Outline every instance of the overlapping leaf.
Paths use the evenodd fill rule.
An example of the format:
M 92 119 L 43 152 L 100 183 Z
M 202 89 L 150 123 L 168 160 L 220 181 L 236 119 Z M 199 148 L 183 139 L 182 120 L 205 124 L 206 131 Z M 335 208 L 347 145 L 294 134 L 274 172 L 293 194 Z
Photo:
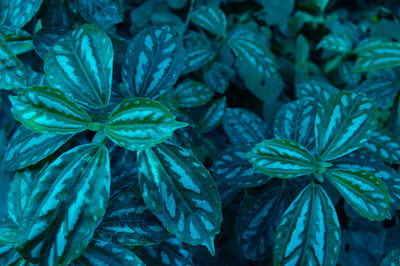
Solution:
M 33 46 L 32 35 L 28 32 L 24 30 L 7 27 L 2 27 L 0 33 L 0 37 L 2 37 L 9 47 L 14 55 L 19 55 L 30 51 L 33 50 Z
M 225 93 L 230 81 L 234 76 L 235 72 L 229 65 L 217 62 L 214 62 L 204 75 L 204 81 L 206 85 L 214 91 L 215 91 L 222 94 Z
M 371 100 L 362 94 L 357 94 L 352 92 L 344 91 L 329 99 L 318 112 L 315 121 L 315 134 L 317 151 L 322 160 L 331 160 L 349 153 L 357 149 L 365 143 L 375 129 L 377 121 L 377 116 L 376 111 Z
M 108 202 L 110 186 L 110 173 L 108 152 L 105 147 L 94 144 L 79 145 L 59 157 L 37 176 L 29 198 L 29 207 L 25 209 L 19 232 L 17 243 L 17 248 L 24 257 L 35 263 L 42 263 L 68 265 L 85 250 L 91 239 L 97 224 L 103 216 Z
M 35 14 L 39 9 L 43 1 L 44 0 L 1 0 L 0 3 L 1 8 L 0 13 L 0 20 L 1 24 L 13 27 L 18 29 L 23 27 L 26 23 L 30 21 Z
M 333 86 L 327 81 L 322 79 L 311 78 L 310 80 L 303 82 L 299 84 L 296 84 L 296 93 L 298 98 L 311 97 L 315 99 L 319 106 L 320 106 L 326 101 L 333 95 L 339 93 L 339 90 Z
M 148 28 L 136 35 L 129 45 L 122 68 L 122 78 L 132 97 L 158 98 L 162 94 L 170 89 L 176 82 L 182 70 L 184 61 L 184 52 L 181 40 L 166 26 L 161 28 Z
M 174 130 L 187 126 L 186 123 L 175 121 L 175 116 L 170 113 L 169 110 L 157 102 L 149 99 L 141 98 L 135 98 L 124 101 L 114 109 L 107 122 L 105 128 L 105 134 L 114 142 L 120 146 L 134 151 L 148 148 L 164 141 L 171 136 Z
M 85 18 L 87 22 L 96 24 L 101 27 L 106 29 L 111 27 L 112 25 L 117 24 L 123 21 L 124 17 L 124 12 L 121 0 L 100 0 L 102 1 L 94 0 L 75 0 L 75 3 L 80 15 Z
M 167 229 L 181 240 L 192 245 L 203 245 L 207 247 L 212 255 L 214 255 L 214 241 L 215 235 L 219 233 L 222 220 L 221 207 L 221 200 L 216 186 L 211 176 L 206 168 L 193 156 L 183 149 L 174 145 L 161 144 L 151 149 L 144 150 L 139 153 L 139 180 L 140 186 L 145 203 L 162 222 Z
M 67 97 L 61 90 L 55 89 L 48 87 L 33 87 L 25 89 L 16 96 L 9 96 L 13 108 L 11 110 L 15 119 L 19 121 L 33 132 L 42 133 L 67 134 L 80 132 L 88 129 L 92 121 L 92 120 L 88 113 L 80 108 L 72 99 Z
M 47 80 L 52 87 L 60 89 L 68 95 L 73 96 L 76 101 L 88 107 L 98 108 L 102 108 L 107 106 L 109 102 L 111 93 L 113 63 L 114 53 L 111 41 L 105 32 L 96 26 L 85 24 L 60 39 L 48 52 L 44 60 L 44 69 Z
M 344 61 L 339 65 L 338 70 L 340 78 L 348 85 L 351 87 L 353 87 L 357 85 L 361 79 L 362 77 L 361 73 L 355 71 L 354 65 L 353 62 L 349 61 Z
M 245 155 L 256 169 L 265 174 L 273 177 L 286 178 L 291 178 L 312 173 L 316 170 L 316 166 L 315 160 L 308 150 L 295 141 L 282 139 L 269 139 L 255 145 L 252 150 Z
M 19 59 L 15 56 L 11 49 L 5 41 L 0 37 L 0 89 L 11 89 L 25 86 L 27 81 L 27 73 L 23 65 Z
M 207 103 L 214 96 L 214 92 L 210 89 L 204 84 L 190 79 L 188 79 L 181 82 L 176 88 L 176 89 L 171 92 L 171 96 L 176 99 L 180 107 L 194 107 L 203 105 Z
M 331 201 L 326 193 L 321 186 L 313 183 L 307 186 L 290 205 L 283 215 L 276 231 L 273 251 L 274 265 L 303 265 L 307 264 L 314 265 L 336 265 L 338 258 L 340 247 L 340 227 L 335 209 Z
M 387 189 L 380 179 L 379 179 L 373 174 L 363 170 L 353 170 L 341 169 L 328 169 L 325 175 L 332 184 L 336 187 L 347 202 L 351 206 L 361 215 L 371 220 L 380 221 L 391 217 L 390 212 L 390 198 L 388 194 Z
M 226 108 L 226 97 L 221 97 L 223 98 L 216 99 L 207 105 L 199 121 L 197 126 L 199 130 L 199 131 L 204 133 L 210 131 L 219 126 L 224 116 Z
M 350 52 L 352 48 L 352 43 L 350 39 L 346 34 L 335 33 L 331 33 L 327 35 L 323 37 L 323 38 L 317 46 L 317 49 L 322 48 L 331 51 L 345 53 Z
M 193 31 L 189 31 L 184 37 L 185 58 L 184 60 L 185 66 L 183 70 L 182 70 L 184 74 L 195 71 L 208 64 L 214 57 L 216 53 L 212 48 L 209 40 L 205 34 L 198 33 Z
M 204 6 L 192 13 L 190 20 L 195 24 L 220 37 L 224 36 L 226 31 L 227 22 L 226 21 L 226 17 L 223 11 L 219 8 L 215 6 Z
M 380 264 L 380 266 L 394 266 L 400 264 L 400 249 L 395 249 L 390 252 L 384 257 Z
M 358 48 L 356 52 L 357 52 L 358 56 L 355 66 L 356 70 L 361 72 L 366 71 L 376 70 L 395 67 L 400 65 L 400 43 L 396 42 L 388 41 L 376 41 L 366 46 L 361 47 L 363 48 Z
M 390 163 L 396 163 L 396 164 L 400 163 L 400 139 L 393 133 L 387 130 L 383 129 L 378 129 L 371 134 L 371 136 L 368 140 L 363 146 L 362 149 L 370 154 L 378 158 L 383 161 Z

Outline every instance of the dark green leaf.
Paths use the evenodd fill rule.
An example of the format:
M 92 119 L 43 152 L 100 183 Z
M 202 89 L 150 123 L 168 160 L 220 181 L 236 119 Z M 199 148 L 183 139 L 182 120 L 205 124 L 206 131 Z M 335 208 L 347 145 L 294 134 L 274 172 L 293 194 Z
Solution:
M 393 250 L 388 254 L 384 257 L 380 264 L 380 266 L 392 266 L 399 265 L 400 263 L 400 249 L 395 249 L 397 250 Z
M 214 92 L 211 90 L 204 84 L 190 79 L 187 79 L 178 84 L 177 88 L 171 92 L 171 97 L 176 99 L 180 107 L 194 107 L 201 106 L 207 103 L 214 96 Z
M 362 150 L 366 151 L 370 155 L 374 156 L 385 162 L 400 164 L 400 139 L 393 133 L 388 130 L 384 129 L 378 129 L 373 132 L 367 142 L 362 146 Z
M 231 67 L 226 64 L 221 63 L 217 62 L 214 62 L 204 75 L 204 81 L 206 85 L 214 91 L 223 94 L 227 88 L 231 79 L 235 76 L 235 72 Z
M 220 125 L 225 113 L 226 107 L 226 97 L 221 97 L 223 98 L 216 99 L 207 105 L 202 114 L 197 126 L 199 130 L 199 131 L 203 133 L 208 132 L 216 128 Z
M 349 37 L 345 34 L 333 33 L 331 33 L 327 35 L 323 37 L 323 38 L 317 46 L 317 49 L 322 48 L 327 50 L 336 52 L 347 53 L 351 51 L 352 49 L 352 43 Z
M 75 3 L 80 15 L 89 23 L 93 23 L 105 29 L 109 28 L 113 25 L 122 22 L 124 18 L 124 12 L 122 2 L 121 0 L 75 0 Z
M 396 42 L 388 41 L 374 41 L 374 42 L 364 46 L 362 48 L 358 47 L 357 51 L 358 57 L 355 66 L 356 70 L 362 72 L 382 69 L 395 67 L 400 65 L 400 43 Z
M 216 6 L 204 6 L 192 13 L 190 20 L 195 24 L 220 37 L 224 36 L 226 31 L 226 17 L 224 13 L 221 9 Z
M 23 65 L 19 59 L 15 56 L 11 49 L 5 41 L 0 37 L 0 89 L 11 89 L 25 86 L 27 81 L 27 73 Z
M 315 99 L 319 106 L 320 106 L 326 101 L 333 95 L 339 93 L 339 90 L 333 86 L 327 81 L 323 79 L 313 78 L 309 80 L 296 85 L 296 93 L 298 98 L 311 97 Z
M 195 71 L 208 64 L 214 57 L 216 53 L 212 48 L 209 40 L 205 34 L 198 33 L 193 31 L 189 31 L 184 37 L 185 58 L 184 60 L 185 66 L 183 70 L 182 70 L 184 74 Z
M 0 3 L 1 4 L 0 15 L 0 26 L 1 24 L 17 28 L 22 28 L 26 23 L 30 21 L 35 14 L 39 9 L 43 1 L 44 0 L 2 0 Z

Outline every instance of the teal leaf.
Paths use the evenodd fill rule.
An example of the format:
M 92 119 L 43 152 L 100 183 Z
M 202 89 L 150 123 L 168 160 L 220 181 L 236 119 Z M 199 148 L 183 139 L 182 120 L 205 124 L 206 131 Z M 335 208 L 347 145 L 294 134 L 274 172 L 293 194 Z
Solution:
M 73 148 L 59 157 L 35 178 L 34 185 L 28 200 L 30 206 L 24 211 L 16 247 L 23 256 L 34 263 L 45 262 L 51 265 L 56 264 L 67 265 L 77 258 L 87 247 L 97 226 L 104 214 L 108 202 L 110 187 L 110 176 L 109 155 L 106 147 L 93 144 L 87 144 Z
M 326 173 L 324 174 L 332 184 L 336 187 L 348 204 L 362 216 L 374 221 L 380 221 L 391 217 L 390 212 L 390 197 L 385 186 L 380 179 L 378 179 L 375 175 L 364 170 L 341 169 L 337 168 L 338 169 L 328 169 Z
M 139 167 L 139 183 L 145 203 L 162 222 L 165 227 L 178 238 L 184 242 L 193 245 L 203 245 L 207 247 L 212 255 L 215 255 L 214 244 L 215 235 L 219 233 L 222 221 L 221 202 L 217 188 L 211 176 L 208 171 L 195 157 L 191 155 L 185 150 L 175 145 L 162 144 L 150 149 L 144 150 L 139 153 L 138 163 Z
M 107 106 L 109 102 L 111 93 L 113 63 L 114 53 L 111 40 L 103 30 L 94 25 L 85 24 L 58 40 L 56 44 L 50 48 L 44 60 L 44 70 L 47 80 L 52 87 L 57 88 L 61 90 L 68 95 L 73 97 L 79 103 L 87 107 L 102 108 Z
M 105 29 L 109 28 L 115 24 L 122 22 L 124 18 L 124 12 L 122 2 L 121 0 L 103 0 L 99 1 L 95 0 L 75 0 L 75 4 L 77 9 L 79 13 L 87 22 L 95 24 Z
M 107 122 L 105 128 L 105 133 L 107 137 L 120 146 L 133 151 L 146 149 L 164 141 L 169 138 L 176 129 L 187 126 L 186 123 L 176 121 L 175 116 L 170 113 L 168 109 L 161 105 L 159 102 L 143 98 L 135 98 L 124 101 L 114 109 Z
M 255 143 L 263 141 L 267 136 L 267 127 L 265 122 L 255 114 L 245 109 L 241 108 L 226 108 L 224 116 L 222 121 L 222 125 L 225 132 L 228 136 L 230 141 L 234 144 Z
M 183 42 L 184 42 L 185 54 L 184 62 L 185 66 L 183 70 L 182 70 L 184 74 L 190 73 L 190 72 L 198 70 L 212 61 L 216 53 L 212 48 L 209 40 L 205 34 L 198 33 L 193 31 L 189 31 L 184 37 Z
M 222 97 L 214 100 L 207 105 L 204 110 L 197 125 L 199 131 L 203 133 L 209 132 L 210 131 L 218 127 L 221 123 L 225 113 L 226 107 L 226 97 Z
M 179 84 L 171 93 L 171 96 L 177 100 L 179 107 L 194 107 L 201 106 L 209 102 L 214 95 L 214 92 L 210 89 L 204 84 L 190 79 L 186 79 Z
M 73 135 L 64 134 L 60 135 L 54 134 L 45 134 L 35 133 L 27 129 L 21 125 L 15 131 L 10 140 L 2 162 L 2 168 L 3 168 L 9 171 L 13 171 L 21 169 L 34 164 L 40 161 L 53 153 L 71 138 Z
M 399 265 L 400 263 L 400 249 L 395 249 L 388 253 L 382 260 L 380 264 L 380 266 L 392 266 Z
M 312 154 L 304 147 L 299 144 L 295 141 L 282 139 L 270 139 L 257 144 L 252 149 L 252 150 L 245 155 L 253 166 L 254 167 L 264 174 L 274 177 L 283 178 L 293 178 L 298 176 L 310 174 L 316 171 L 316 163 Z
M 214 62 L 211 66 L 204 74 L 204 81 L 206 85 L 214 91 L 219 93 L 224 94 L 226 90 L 229 85 L 230 80 L 235 76 L 235 72 L 229 65 L 222 63 L 218 62 Z
M 190 20 L 196 25 L 201 27 L 205 29 L 209 32 L 216 35 L 218 37 L 223 37 L 226 33 L 226 28 L 227 24 L 226 17 L 224 13 L 221 9 L 216 6 L 203 6 L 191 14 Z
M 330 51 L 345 53 L 351 52 L 352 48 L 352 43 L 350 38 L 347 34 L 331 33 L 322 38 L 322 39 L 317 46 L 317 50 L 321 48 Z
M 257 2 L 263 6 L 262 15 L 258 17 L 263 20 L 268 26 L 272 26 L 274 25 L 279 26 L 283 25 L 288 21 L 289 17 L 293 10 L 295 5 L 295 1 L 293 0 L 270 0 L 266 1 L 262 0 L 256 0 L 256 3 Z
M 0 37 L 0 89 L 11 89 L 15 88 L 24 87 L 27 81 L 27 73 L 23 65 L 19 59 L 15 56 L 11 49 L 5 41 Z
M 388 68 L 392 68 L 400 65 L 400 43 L 396 42 L 388 41 L 375 41 L 367 46 L 363 46 L 363 47 L 356 50 L 358 57 L 356 61 L 355 66 L 356 71 L 362 72 L 383 69 Z
M 176 82 L 182 70 L 184 61 L 184 52 L 181 40 L 177 37 L 175 32 L 171 31 L 168 26 L 160 28 L 149 28 L 145 29 L 135 36 L 128 48 L 122 68 L 122 77 L 127 88 L 132 97 L 136 97 L 151 98 L 155 99 L 170 89 Z
M 315 100 L 318 104 L 320 106 L 332 96 L 340 92 L 337 88 L 331 85 L 327 80 L 315 78 L 311 78 L 310 80 L 303 82 L 299 84 L 296 84 L 296 93 L 298 98 L 311 97 L 315 99 Z
M 24 30 L 7 27 L 2 27 L 0 31 L 0 39 L 2 36 L 4 40 L 8 45 L 14 55 L 19 55 L 30 51 L 33 50 L 33 46 L 32 35 L 28 32 Z
M 339 75 L 342 81 L 348 85 L 348 86 L 353 87 L 357 85 L 360 81 L 362 77 L 361 73 L 360 72 L 356 72 L 354 67 L 354 63 L 348 60 L 341 62 L 341 63 L 338 68 Z
M 374 156 L 382 161 L 389 163 L 393 163 L 400 164 L 400 139 L 393 133 L 388 130 L 384 129 L 378 129 L 373 132 L 367 142 L 362 146 L 362 150 L 366 151 L 370 155 Z
M 305 265 L 305 264 L 326 266 L 330 265 L 335 266 L 337 261 L 340 249 L 340 237 L 341 233 L 337 215 L 334 206 L 326 193 L 320 185 L 312 183 L 305 188 L 290 205 L 283 215 L 276 231 L 273 252 L 274 265 Z
M 1 1 L 0 20 L 0 24 L 13 27 L 18 29 L 23 27 L 26 23 L 30 21 L 35 14 L 39 9 L 43 1 L 44 0 L 23 0 L 25 1 L 17 0 L 7 0 L 5 1 Z
M 87 129 L 92 122 L 92 120 L 88 113 L 80 108 L 75 102 L 60 90 L 48 87 L 42 87 L 36 86 L 34 87 L 26 88 L 15 96 L 9 96 L 13 108 L 11 110 L 15 119 L 21 122 L 27 128 L 34 132 L 45 134 L 45 133 L 64 134 L 78 133 Z
M 377 122 L 377 113 L 371 100 L 364 95 L 346 91 L 342 92 L 330 98 L 319 110 L 315 120 L 315 126 L 316 148 L 321 160 L 332 160 L 356 150 L 366 142 L 375 129 Z

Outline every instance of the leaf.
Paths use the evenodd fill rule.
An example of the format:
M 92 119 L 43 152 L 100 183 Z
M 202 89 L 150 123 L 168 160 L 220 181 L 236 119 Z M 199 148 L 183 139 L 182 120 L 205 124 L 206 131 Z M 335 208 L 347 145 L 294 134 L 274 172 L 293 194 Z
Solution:
M 317 46 L 317 49 L 321 49 L 319 48 L 325 49 L 331 51 L 342 53 L 347 53 L 351 52 L 352 48 L 352 44 L 351 40 L 348 35 L 344 34 L 335 33 L 331 33 L 325 36 L 324 36 Z
M 382 182 L 373 174 L 363 170 L 338 169 L 328 169 L 326 173 L 324 174 L 332 184 L 336 187 L 348 204 L 362 216 L 374 221 L 381 221 L 391 217 L 390 212 L 390 198 L 388 194 L 387 189 Z
M 353 62 L 349 61 L 343 61 L 339 66 L 338 70 L 340 78 L 341 78 L 343 82 L 352 87 L 356 86 L 362 78 L 361 73 L 355 71 Z
M 395 249 L 388 253 L 383 259 L 380 264 L 380 266 L 394 266 L 400 264 L 400 249 Z
M 106 147 L 95 144 L 88 144 L 78 146 L 61 155 L 43 171 L 35 179 L 31 194 L 27 200 L 29 206 L 24 212 L 16 247 L 23 256 L 34 263 L 45 262 L 51 265 L 56 264 L 67 265 L 75 259 L 85 250 L 91 239 L 97 224 L 103 216 L 108 202 L 110 186 L 110 173 L 108 152 Z
M 222 125 L 225 132 L 228 136 L 230 141 L 234 144 L 253 143 L 260 142 L 266 139 L 267 131 L 266 123 L 260 118 L 255 114 L 245 109 L 241 108 L 226 108 L 224 116 L 222 121 Z
M 139 97 L 156 99 L 162 94 L 169 90 L 176 82 L 183 68 L 184 52 L 181 41 L 174 32 L 167 27 L 149 28 L 145 29 L 135 36 L 128 48 L 122 68 L 122 77 L 127 88 L 132 97 Z
M 133 151 L 146 149 L 163 142 L 171 136 L 174 130 L 187 126 L 186 123 L 175 121 L 175 116 L 170 113 L 168 109 L 161 105 L 159 102 L 143 98 L 135 98 L 133 99 L 125 100 L 114 109 L 107 122 L 105 128 L 105 135 L 115 143 L 120 146 Z
M 226 98 L 224 95 L 224 97 L 216 99 L 208 104 L 205 108 L 203 112 L 197 125 L 198 130 L 203 133 L 209 132 L 210 131 L 216 128 L 220 125 L 225 113 L 226 107 Z
M 228 148 L 221 152 L 215 160 L 211 170 L 213 173 L 213 179 L 220 180 L 230 186 L 247 187 L 254 187 L 262 185 L 270 181 L 272 179 L 266 176 L 253 167 L 244 155 L 247 152 L 251 149 L 252 145 L 246 144 L 242 145 L 236 146 Z
M 212 99 L 215 93 L 204 84 L 190 79 L 186 79 L 179 84 L 176 89 L 171 92 L 171 96 L 177 100 L 179 107 L 194 107 L 201 106 L 205 104 Z
M 336 265 L 338 258 L 340 247 L 340 228 L 337 215 L 334 206 L 326 193 L 320 185 L 312 183 L 305 188 L 290 205 L 283 215 L 276 231 L 273 252 L 274 265 L 303 265 L 307 264 L 318 265 Z
M 85 24 L 58 40 L 56 44 L 50 48 L 44 59 L 44 70 L 47 80 L 52 87 L 60 89 L 69 96 L 72 96 L 79 103 L 87 107 L 100 108 L 106 107 L 109 103 L 111 92 L 113 63 L 114 53 L 111 41 L 105 32 L 96 26 Z
M 89 128 L 92 120 L 88 113 L 80 108 L 76 103 L 60 90 L 48 87 L 44 87 L 34 86 L 23 90 L 16 96 L 10 96 L 9 98 L 12 104 L 12 108 L 11 110 L 15 119 L 19 121 L 26 127 L 32 131 L 38 133 L 47 134 L 45 133 L 64 134 L 78 133 Z
M 26 85 L 27 77 L 27 73 L 23 65 L 19 59 L 14 55 L 11 49 L 5 41 L 0 37 L 0 88 L 9 90 L 14 88 L 23 87 Z
M 18 170 L 26 167 L 35 164 L 53 153 L 71 138 L 73 135 L 64 134 L 60 135 L 54 134 L 45 134 L 35 133 L 27 129 L 21 125 L 16 130 L 9 141 L 2 163 L 2 168 L 12 171 Z
M 212 48 L 209 40 L 205 34 L 197 33 L 199 32 L 190 31 L 184 36 L 183 43 L 184 41 L 185 55 L 184 62 L 185 68 L 181 71 L 185 74 L 198 70 L 212 61 L 216 53 Z
M 122 22 L 124 18 L 124 13 L 123 6 L 121 0 L 103 0 L 99 1 L 91 0 L 87 1 L 81 0 L 75 0 L 75 4 L 77 9 L 79 13 L 87 22 L 95 24 L 105 29 L 109 28 L 115 24 Z
M 362 146 L 362 150 L 366 151 L 370 155 L 374 156 L 385 162 L 392 163 L 400 164 L 400 139 L 393 133 L 388 130 L 384 129 L 378 129 L 373 132 L 367 142 Z
M 316 171 L 316 163 L 314 158 L 307 149 L 302 146 L 295 141 L 282 139 L 269 139 L 255 145 L 250 152 L 245 155 L 253 166 L 254 167 L 264 174 L 274 177 L 283 178 L 293 178 L 298 176 L 310 174 Z
M 281 138 L 286 139 L 293 140 L 297 142 L 303 146 L 309 149 L 313 149 L 315 144 L 314 131 L 314 124 L 315 118 L 317 111 L 317 106 L 315 102 L 312 98 L 303 98 L 298 100 L 290 102 L 283 106 L 279 110 L 275 116 L 273 129 L 274 131 L 275 138 Z
M 396 42 L 388 41 L 376 41 L 356 50 L 358 57 L 355 63 L 355 67 L 356 71 L 362 72 L 383 69 L 388 68 L 392 68 L 400 65 L 400 43 Z
M 229 85 L 230 80 L 235 76 L 235 72 L 229 65 L 217 62 L 214 62 L 208 70 L 204 74 L 204 81 L 207 86 L 214 91 L 219 93 L 224 94 L 226 90 Z
M 364 95 L 346 91 L 342 92 L 330 98 L 318 112 L 315 121 L 315 126 L 316 148 L 321 160 L 331 160 L 342 156 L 356 150 L 366 142 L 375 129 L 377 121 L 377 114 L 372 101 Z
M 216 6 L 203 6 L 191 14 L 190 20 L 196 25 L 201 27 L 205 29 L 209 32 L 216 35 L 218 37 L 223 37 L 226 33 L 227 22 L 226 21 L 226 17 L 224 13 L 221 9 Z
M 0 38 L 2 37 L 9 47 L 14 55 L 19 55 L 30 51 L 34 49 L 33 48 L 32 35 L 28 32 L 21 29 L 17 29 L 3 26 L 0 31 Z
M 0 26 L 1 24 L 17 28 L 22 28 L 26 23 L 30 21 L 35 14 L 39 9 L 43 1 L 44 0 L 23 0 L 25 1 L 17 0 L 1 0 L 0 21 Z
M 222 221 L 221 202 L 217 188 L 211 176 L 206 168 L 193 156 L 183 149 L 174 145 L 162 144 L 153 148 L 139 152 L 139 183 L 145 203 L 162 222 L 168 231 L 184 242 L 193 245 L 203 245 L 207 247 L 212 255 L 214 255 L 214 241 L 215 235 L 219 233 Z
M 293 0 L 270 0 L 266 1 L 262 0 L 257 0 L 258 4 L 259 3 L 263 6 L 263 10 L 266 14 L 259 18 L 263 20 L 270 26 L 276 25 L 279 26 L 286 23 L 288 21 L 289 17 L 292 12 L 294 8 L 295 1 Z
M 337 88 L 333 86 L 327 81 L 323 79 L 311 78 L 310 80 L 303 82 L 299 84 L 296 84 L 296 93 L 298 98 L 313 97 L 318 104 L 318 106 L 320 106 L 332 96 L 340 92 Z
M 37 55 L 44 59 L 46 55 L 52 46 L 65 35 L 69 33 L 68 32 L 67 29 L 62 28 L 58 28 L 52 29 L 43 28 L 38 31 L 37 31 L 33 37 L 33 43 L 35 51 Z

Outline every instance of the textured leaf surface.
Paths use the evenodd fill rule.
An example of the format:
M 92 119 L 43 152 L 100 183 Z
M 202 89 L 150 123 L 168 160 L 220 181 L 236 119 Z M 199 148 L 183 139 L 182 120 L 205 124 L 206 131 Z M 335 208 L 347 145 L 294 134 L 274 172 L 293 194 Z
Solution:
M 304 189 L 290 205 L 283 215 L 276 231 L 273 251 L 274 265 L 303 265 L 307 264 L 314 265 L 336 265 L 338 258 L 340 247 L 340 227 L 335 209 L 331 201 L 326 193 L 321 186 L 314 184 L 310 184 Z
M 235 73 L 235 72 L 231 67 L 226 64 L 220 63 L 215 61 L 204 75 L 204 81 L 206 85 L 214 91 L 218 92 L 219 93 L 224 94 L 229 84 L 230 80 L 234 77 Z
M 349 153 L 357 149 L 367 141 L 376 126 L 377 120 L 377 116 L 376 111 L 371 100 L 363 95 L 357 94 L 352 92 L 344 91 L 329 99 L 318 112 L 315 121 L 315 132 L 317 151 L 322 160 L 331 160 Z
M 11 49 L 5 41 L 0 37 L 0 89 L 11 89 L 20 87 L 24 87 L 26 85 L 27 77 L 27 73 L 23 65 L 19 59 L 14 55 Z
M 2 168 L 12 171 L 18 170 L 34 164 L 45 158 L 53 153 L 71 138 L 74 135 L 62 134 L 64 135 L 50 134 L 45 134 L 35 133 L 27 129 L 21 125 L 16 130 L 11 138 L 6 150 L 2 164 Z
M 225 113 L 226 107 L 226 97 L 221 97 L 223 98 L 216 99 L 207 105 L 205 109 L 202 114 L 197 126 L 198 126 L 199 131 L 204 133 L 212 130 L 216 128 L 220 125 Z
M 174 130 L 187 126 L 186 123 L 175 121 L 175 116 L 170 113 L 169 110 L 157 102 L 149 99 L 141 98 L 135 98 L 124 101 L 114 109 L 113 113 L 111 114 L 105 127 L 105 134 L 114 142 L 118 145 L 133 151 L 146 149 L 164 141 L 171 136 Z
M 400 164 L 400 139 L 393 133 L 385 129 L 378 129 L 372 133 L 370 138 L 368 139 L 367 143 L 364 144 L 362 148 L 363 150 L 385 162 Z
M 161 28 L 148 28 L 137 34 L 130 44 L 128 48 L 122 68 L 122 78 L 132 97 L 157 98 L 162 94 L 170 89 L 176 82 L 182 70 L 184 61 L 184 52 L 181 40 L 166 26 Z
M 185 52 L 185 56 L 184 60 L 185 66 L 183 70 L 184 74 L 197 70 L 208 64 L 214 57 L 216 53 L 212 48 L 209 40 L 205 34 L 198 33 L 193 31 L 190 31 L 185 35 L 183 40 L 184 44 Z
M 315 99 L 319 106 L 320 106 L 326 101 L 333 95 L 339 93 L 339 90 L 333 86 L 327 81 L 325 80 L 313 78 L 309 80 L 296 85 L 296 93 L 298 98 L 311 97 Z
M 330 33 L 324 37 L 323 38 L 317 46 L 317 49 L 322 48 L 330 51 L 346 53 L 351 51 L 352 47 L 352 44 L 350 38 L 345 34 L 334 33 Z
M 397 250 L 392 250 L 390 253 L 385 256 L 380 264 L 380 266 L 392 266 L 399 265 L 400 263 L 400 249 L 395 249 Z
M 0 16 L 0 20 L 5 25 L 17 28 L 22 28 L 26 23 L 30 21 L 35 14 L 39 9 L 43 1 L 44 0 L 2 0 L 0 3 L 1 5 Z
M 63 154 L 52 163 L 37 177 L 28 201 L 30 206 L 25 212 L 22 220 L 17 243 L 17 248 L 22 255 L 34 262 L 46 262 L 50 264 L 69 264 L 85 250 L 91 239 L 98 222 L 103 216 L 108 202 L 110 186 L 110 173 L 108 152 L 105 147 L 94 144 L 87 144 L 78 146 Z
M 345 61 L 341 63 L 338 68 L 339 75 L 343 82 L 344 82 L 351 87 L 353 87 L 357 85 L 361 79 L 362 77 L 361 73 L 355 71 L 354 64 L 353 62 L 349 61 Z
M 47 87 L 33 87 L 25 89 L 16 96 L 9 96 L 13 108 L 11 110 L 15 119 L 19 121 L 26 127 L 35 132 L 45 134 L 45 133 L 64 134 L 76 133 L 87 130 L 92 120 L 88 113 L 80 108 L 73 100 L 69 98 L 60 90 Z
M 339 191 L 349 205 L 361 215 L 371 220 L 380 221 L 391 217 L 390 212 L 390 198 L 388 194 L 387 189 L 380 179 L 379 179 L 373 174 L 363 170 L 330 169 L 324 174 L 328 179 Z
M 396 42 L 388 41 L 376 41 L 369 44 L 369 45 L 357 50 L 358 57 L 355 66 L 356 70 L 361 72 L 366 71 L 376 70 L 395 67 L 400 65 L 400 43 Z
M 80 15 L 86 19 L 89 23 L 93 23 L 101 27 L 106 29 L 110 27 L 115 24 L 122 22 L 124 17 L 123 11 L 122 1 L 120 0 L 75 0 L 75 3 Z
M 59 40 L 49 51 L 44 60 L 44 69 L 47 80 L 51 86 L 60 89 L 68 95 L 74 96 L 75 100 L 84 105 L 90 107 L 99 108 L 107 106 L 109 102 L 111 93 L 113 63 L 114 53 L 111 41 L 105 32 L 96 26 L 85 24 Z
M 291 178 L 312 173 L 316 170 L 315 160 L 308 150 L 295 141 L 282 139 L 270 139 L 257 144 L 253 148 L 246 156 L 255 168 L 267 175 L 280 178 Z
M 223 11 L 219 8 L 215 6 L 204 6 L 192 13 L 190 20 L 195 24 L 220 37 L 225 35 L 227 23 L 226 21 L 226 17 Z
M 188 79 L 183 81 L 177 86 L 175 90 L 172 91 L 171 96 L 176 99 L 180 107 L 192 107 L 201 106 L 207 103 L 214 96 L 214 92 L 210 89 L 204 84 L 190 79 Z
M 203 245 L 207 247 L 212 255 L 214 255 L 214 241 L 215 235 L 219 233 L 222 220 L 221 207 L 221 200 L 216 186 L 211 176 L 208 171 L 198 160 L 183 149 L 174 145 L 162 144 L 150 149 L 145 150 L 139 153 L 139 180 L 140 186 L 145 203 L 162 222 L 167 229 L 181 240 L 192 245 Z

